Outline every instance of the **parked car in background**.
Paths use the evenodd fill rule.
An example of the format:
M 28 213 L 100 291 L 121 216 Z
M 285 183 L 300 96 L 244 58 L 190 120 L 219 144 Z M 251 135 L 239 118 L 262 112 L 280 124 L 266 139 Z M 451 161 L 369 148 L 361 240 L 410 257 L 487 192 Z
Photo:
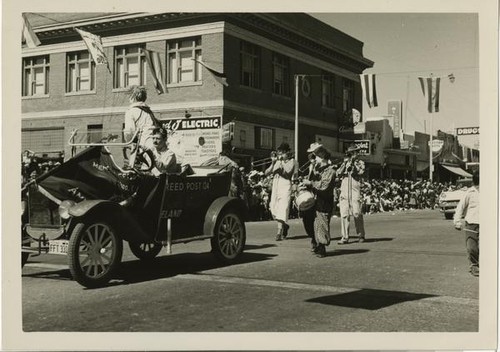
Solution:
M 451 191 L 444 191 L 440 194 L 438 202 L 440 210 L 444 215 L 446 219 L 452 219 L 454 215 L 457 205 L 464 195 L 468 187 L 472 186 L 472 180 L 473 179 L 469 178 L 458 179 L 457 183 L 458 189 Z

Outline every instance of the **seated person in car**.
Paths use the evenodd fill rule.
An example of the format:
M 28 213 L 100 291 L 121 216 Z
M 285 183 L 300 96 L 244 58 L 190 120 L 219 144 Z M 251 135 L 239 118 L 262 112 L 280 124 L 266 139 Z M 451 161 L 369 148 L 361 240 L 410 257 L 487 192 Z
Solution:
M 163 173 L 177 173 L 181 171 L 177 163 L 176 156 L 174 152 L 168 148 L 167 139 L 167 131 L 163 128 L 156 127 L 152 133 L 152 137 L 154 148 L 151 150 L 154 158 L 153 162 L 154 166 L 151 171 L 153 175 L 158 176 Z

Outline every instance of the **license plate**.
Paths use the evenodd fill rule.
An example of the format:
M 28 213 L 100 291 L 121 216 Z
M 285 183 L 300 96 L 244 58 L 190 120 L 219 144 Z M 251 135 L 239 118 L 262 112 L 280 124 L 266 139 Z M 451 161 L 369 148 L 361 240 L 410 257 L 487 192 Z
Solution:
M 67 240 L 54 240 L 49 242 L 49 254 L 58 254 L 65 255 L 68 253 L 69 241 Z

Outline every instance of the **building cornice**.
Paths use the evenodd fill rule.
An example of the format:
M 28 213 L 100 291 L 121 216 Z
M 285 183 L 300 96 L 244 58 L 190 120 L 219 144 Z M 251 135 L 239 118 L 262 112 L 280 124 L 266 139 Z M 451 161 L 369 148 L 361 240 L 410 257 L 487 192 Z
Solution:
M 147 32 L 134 33 L 102 38 L 103 46 L 106 47 L 144 43 L 146 37 L 148 42 L 163 40 L 170 40 L 190 36 L 197 36 L 209 34 L 220 33 L 224 32 L 224 22 L 212 22 L 214 23 L 201 24 L 168 29 L 155 30 Z M 23 48 L 22 57 L 53 54 L 58 53 L 62 53 L 79 50 L 85 50 L 86 47 L 83 41 L 75 41 L 77 42 L 60 43 L 56 44 L 44 45 L 33 48 Z
M 177 28 L 162 29 L 150 31 L 144 31 L 144 26 L 153 27 L 164 26 L 172 22 L 191 19 L 207 19 L 217 17 L 223 21 L 240 22 L 251 28 L 255 28 L 255 32 L 264 32 L 270 34 L 279 41 L 283 41 L 288 46 L 294 46 L 299 45 L 305 48 L 311 56 L 317 57 L 353 72 L 361 73 L 364 69 L 373 66 L 373 62 L 365 58 L 359 53 L 354 53 L 345 49 L 331 41 L 313 37 L 305 31 L 303 32 L 291 27 L 285 22 L 276 23 L 275 14 L 257 13 L 121 13 L 96 18 L 77 20 L 62 24 L 48 25 L 37 27 L 35 31 L 42 42 L 66 41 L 62 45 L 70 44 L 67 41 L 79 41 L 79 36 L 75 30 L 76 27 L 102 36 L 104 46 L 113 44 L 113 38 L 124 36 L 114 34 L 119 30 L 130 30 L 136 27 L 141 27 L 141 31 L 136 34 L 143 39 L 145 33 L 163 33 L 174 30 Z M 342 33 L 345 36 L 361 44 L 358 40 Z M 341 33 L 332 27 L 332 34 Z M 30 51 L 26 49 L 25 51 L 29 56 Z M 311 21 L 319 21 L 310 17 Z M 150 36 L 146 36 L 151 42 Z M 307 15 L 303 18 L 308 20 Z M 177 29 L 182 31 L 182 27 Z

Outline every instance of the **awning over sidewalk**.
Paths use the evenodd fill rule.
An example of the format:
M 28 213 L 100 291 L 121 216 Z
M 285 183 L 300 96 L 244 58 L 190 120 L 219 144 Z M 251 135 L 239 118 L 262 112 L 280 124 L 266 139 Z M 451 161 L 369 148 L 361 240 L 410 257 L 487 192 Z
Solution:
M 472 175 L 464 170 L 458 167 L 444 165 L 440 165 L 442 166 L 448 170 L 460 176 L 465 177 L 472 177 Z

